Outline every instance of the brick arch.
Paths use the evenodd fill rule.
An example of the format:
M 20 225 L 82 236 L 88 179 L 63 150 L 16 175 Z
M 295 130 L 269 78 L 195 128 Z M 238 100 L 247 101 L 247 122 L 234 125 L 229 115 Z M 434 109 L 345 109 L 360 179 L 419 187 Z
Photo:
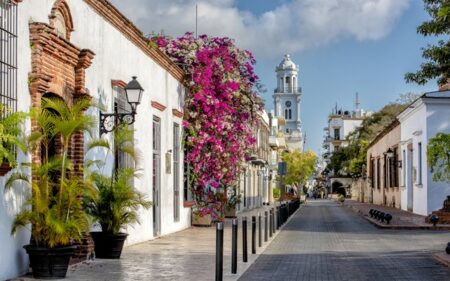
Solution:
M 32 70 L 29 74 L 29 88 L 33 107 L 40 107 L 42 97 L 47 94 L 50 93 L 63 99 L 66 103 L 70 104 L 76 99 L 85 96 L 90 97 L 88 91 L 85 87 L 85 70 L 90 66 L 95 55 L 93 52 L 87 49 L 81 49 L 62 37 L 58 36 L 54 29 L 51 25 L 44 23 L 29 23 L 30 31 L 31 57 Z M 76 167 L 82 167 L 84 160 L 84 137 L 83 132 L 79 132 L 74 135 L 70 152 L 70 156 Z M 33 154 L 33 162 L 39 164 L 41 161 L 41 152 L 39 147 Z M 32 129 L 36 129 L 36 124 L 32 122 Z M 82 169 L 80 169 L 78 174 L 82 175 Z
M 57 16 L 58 12 L 63 16 L 66 29 L 66 39 L 70 41 L 70 36 L 72 31 L 74 31 L 74 26 L 72 18 L 69 7 L 65 0 L 57 0 L 54 4 L 50 14 L 49 16 L 50 24 L 53 28 L 56 20 L 57 20 Z

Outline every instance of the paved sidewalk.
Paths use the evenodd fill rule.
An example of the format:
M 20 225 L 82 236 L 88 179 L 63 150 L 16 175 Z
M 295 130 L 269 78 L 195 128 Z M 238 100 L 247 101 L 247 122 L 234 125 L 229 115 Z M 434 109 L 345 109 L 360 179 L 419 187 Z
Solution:
M 394 280 L 411 281 L 450 280 L 450 269 L 435 262 L 432 258 L 432 254 L 444 248 L 450 237 L 448 233 L 419 230 L 390 230 L 378 229 L 352 211 L 337 203 L 329 200 L 317 200 L 308 202 L 300 211 L 296 213 L 282 231 L 244 274 L 239 280 L 246 281 L 298 280 L 345 281 L 377 281 Z
M 362 215 L 370 222 L 378 227 L 383 228 L 408 229 L 425 229 L 446 230 L 450 230 L 450 225 L 446 224 L 439 224 L 435 227 L 431 224 L 425 222 L 425 216 L 420 215 L 409 212 L 402 210 L 390 207 L 377 205 L 368 203 L 363 203 L 352 200 L 347 199 L 343 204 L 343 206 L 347 207 L 358 213 Z M 376 209 L 383 212 L 391 214 L 393 218 L 389 225 L 385 223 L 380 222 L 375 219 L 370 218 L 370 214 L 369 213 L 370 209 Z
M 70 281 L 98 281 L 143 280 L 147 281 L 156 280 L 178 280 L 189 281 L 214 280 L 215 272 L 215 238 L 216 227 L 193 227 L 188 229 L 150 241 L 126 247 L 123 252 L 121 260 L 106 260 L 98 259 L 71 266 L 65 280 Z M 248 216 L 248 263 L 244 264 L 242 260 L 242 222 L 239 218 L 238 235 L 238 274 L 231 274 L 231 219 L 226 219 L 224 237 L 224 280 L 237 280 L 242 273 L 250 266 L 279 232 L 266 242 L 264 242 L 264 210 L 269 210 L 270 207 L 263 207 L 258 209 L 242 212 L 237 217 Z M 257 249 L 257 255 L 251 255 L 251 216 L 256 215 L 261 211 L 263 228 L 262 247 Z M 28 277 L 23 277 L 16 280 L 36 280 Z

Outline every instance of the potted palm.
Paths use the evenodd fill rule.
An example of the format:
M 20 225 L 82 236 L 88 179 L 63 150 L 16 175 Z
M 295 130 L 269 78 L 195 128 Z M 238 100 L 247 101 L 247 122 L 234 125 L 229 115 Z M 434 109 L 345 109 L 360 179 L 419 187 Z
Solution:
M 85 206 L 88 214 L 92 216 L 94 220 L 100 224 L 101 228 L 100 232 L 96 231 L 90 232 L 95 244 L 95 254 L 97 258 L 116 259 L 120 258 L 124 243 L 128 234 L 121 232 L 125 226 L 134 223 L 139 223 L 137 211 L 142 207 L 146 209 L 150 208 L 152 204 L 146 199 L 145 195 L 136 190 L 133 185 L 133 179 L 138 176 L 137 170 L 135 166 L 138 156 L 138 154 L 133 145 L 133 131 L 125 126 L 119 126 L 114 133 L 114 144 L 112 145 L 105 139 L 95 140 L 88 145 L 89 150 L 99 147 L 107 149 L 106 158 L 110 152 L 117 158 L 119 153 L 124 153 L 130 160 L 131 166 L 127 167 L 119 167 L 115 166 L 110 176 L 103 173 L 104 163 L 97 161 L 94 163 L 98 167 L 89 175 L 92 181 L 98 190 L 98 196 L 86 198 Z
M 77 247 L 72 244 L 81 241 L 82 235 L 89 230 L 89 222 L 88 217 L 84 211 L 80 198 L 87 195 L 94 196 L 92 186 L 75 172 L 74 166 L 68 156 L 72 137 L 76 132 L 88 129 L 95 124 L 94 120 L 83 113 L 89 107 L 90 103 L 87 99 L 80 99 L 68 106 L 64 101 L 54 98 L 43 98 L 41 108 L 34 109 L 31 115 L 33 121 L 37 128 L 28 136 L 27 147 L 29 151 L 34 151 L 38 147 L 41 152 L 41 162 L 20 166 L 22 168 L 11 174 L 6 184 L 6 188 L 13 188 L 15 182 L 20 181 L 28 183 L 31 189 L 31 194 L 22 211 L 17 214 L 12 226 L 12 235 L 20 228 L 26 228 L 31 224 L 31 241 L 29 245 L 24 246 L 30 258 L 30 264 L 34 278 L 65 278 L 71 255 Z M 60 153 L 52 155 L 50 148 L 57 141 L 60 145 Z
M 225 206 L 225 217 L 228 218 L 235 218 L 236 216 L 236 205 L 240 204 L 241 202 L 241 196 L 240 194 L 236 194 L 236 189 L 233 187 L 228 187 L 227 190 L 227 200 Z
M 25 152 L 26 148 L 22 138 L 23 134 L 22 128 L 19 125 L 25 120 L 26 114 L 22 112 L 8 112 L 9 110 L 7 108 L 0 104 L 0 172 L 0 176 L 4 176 L 8 172 L 17 165 L 16 158 L 16 149 L 18 148 Z

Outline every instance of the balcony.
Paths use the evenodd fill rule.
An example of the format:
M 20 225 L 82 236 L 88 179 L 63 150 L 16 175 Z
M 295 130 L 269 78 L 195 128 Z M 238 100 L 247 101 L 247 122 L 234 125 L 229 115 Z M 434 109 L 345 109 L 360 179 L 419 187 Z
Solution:
M 270 147 L 275 148 L 279 147 L 279 142 L 277 137 L 275 136 L 269 136 L 269 143 Z
M 302 88 L 300 87 L 293 88 L 287 87 L 284 89 L 280 89 L 276 88 L 274 89 L 274 93 L 289 93 L 298 94 L 302 93 Z

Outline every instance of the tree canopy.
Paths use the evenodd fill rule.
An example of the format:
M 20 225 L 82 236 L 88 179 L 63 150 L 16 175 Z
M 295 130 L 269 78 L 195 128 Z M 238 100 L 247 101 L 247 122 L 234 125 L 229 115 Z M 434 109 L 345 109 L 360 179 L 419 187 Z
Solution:
M 445 181 L 450 182 L 450 134 L 439 133 L 434 137 L 429 140 L 427 153 L 429 166 L 433 175 L 433 181 Z
M 309 177 L 314 173 L 315 167 L 317 160 L 317 156 L 310 150 L 303 152 L 296 150 L 291 152 L 283 154 L 282 158 L 287 164 L 287 172 L 284 181 L 285 184 L 293 184 L 295 183 L 300 185 L 305 184 Z
M 414 73 L 410 72 L 405 75 L 405 80 L 408 82 L 414 82 L 420 85 L 422 85 L 433 79 L 437 78 L 439 86 L 449 82 L 450 74 L 450 43 L 448 36 L 450 33 L 450 0 L 424 0 L 425 9 L 431 17 L 431 19 L 422 23 L 417 29 L 418 33 L 424 36 L 444 36 L 448 38 L 439 40 L 436 45 L 429 45 L 425 48 L 423 48 L 422 56 L 426 61 L 421 64 L 420 70 Z

